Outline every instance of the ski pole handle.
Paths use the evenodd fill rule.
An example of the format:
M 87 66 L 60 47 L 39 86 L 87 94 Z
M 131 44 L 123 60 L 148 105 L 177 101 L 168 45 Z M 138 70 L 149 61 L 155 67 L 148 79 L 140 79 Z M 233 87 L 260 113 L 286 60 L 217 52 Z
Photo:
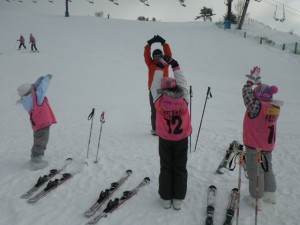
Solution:
M 91 124 L 89 138 L 88 142 L 87 155 L 86 157 L 88 158 L 89 154 L 89 150 L 90 146 L 91 137 L 93 125 L 93 120 L 94 116 L 95 108 L 93 108 L 92 111 L 88 117 L 88 120 L 91 120 Z
M 91 120 L 94 116 L 95 108 L 93 108 L 92 111 L 88 117 L 88 120 Z
M 258 164 L 262 163 L 262 156 L 261 149 L 256 149 L 256 161 Z
M 105 119 L 104 116 L 105 112 L 103 111 L 100 116 L 100 121 L 101 123 L 105 123 Z

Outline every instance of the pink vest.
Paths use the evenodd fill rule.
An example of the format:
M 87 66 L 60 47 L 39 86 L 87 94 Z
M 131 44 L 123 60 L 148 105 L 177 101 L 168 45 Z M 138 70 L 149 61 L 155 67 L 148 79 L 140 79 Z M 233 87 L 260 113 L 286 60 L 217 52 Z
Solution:
M 166 95 L 162 95 L 155 103 L 156 113 L 156 132 L 158 136 L 166 140 L 177 141 L 181 140 L 187 137 L 191 134 L 192 130 L 191 122 L 190 121 L 190 117 L 187 104 L 183 98 L 175 99 L 170 97 Z
M 32 129 L 35 131 L 37 131 L 44 128 L 49 126 L 57 122 L 53 112 L 48 102 L 48 100 L 46 96 L 44 99 L 43 104 L 39 106 L 37 103 L 36 91 L 32 93 L 33 103 L 33 108 L 31 112 L 29 112 L 30 116 L 31 126 L 32 124 Z
M 243 140 L 245 145 L 252 148 L 256 149 L 257 148 L 261 149 L 265 151 L 271 151 L 274 149 L 276 138 L 276 129 L 277 125 L 276 122 L 278 118 L 280 113 L 280 109 L 264 101 L 260 101 L 261 103 L 261 109 L 257 117 L 250 119 L 247 110 L 244 118 L 243 129 Z

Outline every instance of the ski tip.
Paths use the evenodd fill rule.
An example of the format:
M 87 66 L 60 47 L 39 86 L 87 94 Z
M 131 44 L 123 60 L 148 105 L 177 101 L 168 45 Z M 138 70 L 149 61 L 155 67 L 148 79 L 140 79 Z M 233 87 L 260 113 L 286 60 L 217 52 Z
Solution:
M 145 177 L 144 179 L 147 183 L 150 182 L 150 178 L 149 177 Z
M 126 171 L 127 174 L 132 174 L 132 170 L 129 169 L 127 170 Z

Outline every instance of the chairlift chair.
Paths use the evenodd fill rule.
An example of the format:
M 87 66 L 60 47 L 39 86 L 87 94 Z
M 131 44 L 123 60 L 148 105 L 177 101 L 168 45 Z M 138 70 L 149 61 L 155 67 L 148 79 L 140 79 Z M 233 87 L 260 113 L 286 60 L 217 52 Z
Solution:
M 285 21 L 285 12 L 284 3 L 283 5 L 283 17 L 278 21 L 283 22 Z
M 114 3 L 115 5 L 119 5 L 118 0 L 108 0 Z
M 140 0 L 140 2 L 147 6 L 150 6 L 148 2 L 148 0 Z
M 185 0 L 179 0 L 180 4 L 185 7 L 186 7 L 185 2 Z
M 276 7 L 275 11 L 273 15 L 274 20 L 277 21 L 279 20 L 276 15 L 277 11 L 277 4 Z
M 279 19 L 276 14 L 277 14 L 277 4 L 276 7 L 273 17 L 275 21 L 277 21 L 284 22 L 286 18 L 285 17 L 285 9 L 283 4 L 283 17 Z

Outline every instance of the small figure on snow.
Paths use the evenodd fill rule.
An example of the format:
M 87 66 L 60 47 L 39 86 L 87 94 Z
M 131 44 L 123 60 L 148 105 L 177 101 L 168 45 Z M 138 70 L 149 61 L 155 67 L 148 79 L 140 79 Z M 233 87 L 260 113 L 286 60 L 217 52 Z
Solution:
M 20 42 L 18 50 L 20 50 L 23 45 L 24 49 L 26 49 L 25 42 L 25 40 L 23 36 L 21 34 L 20 37 L 17 41 L 19 41 Z
M 32 52 L 37 51 L 38 51 L 37 47 L 36 46 L 36 40 L 34 36 L 33 36 L 31 32 L 30 37 L 30 42 L 28 43 L 31 43 L 31 51 L 34 51 Z
M 48 74 L 49 75 L 39 77 L 35 83 L 33 84 L 26 83 L 19 86 L 17 90 L 20 97 L 22 97 L 16 103 L 22 103 L 24 108 L 29 114 L 31 124 L 33 131 L 34 142 L 31 151 L 30 170 L 36 170 L 41 169 L 47 166 L 48 162 L 44 158 L 44 154 L 49 138 L 50 126 L 54 123 L 56 123 L 56 119 L 46 96 L 46 92 L 48 88 L 52 75 Z
M 152 135 L 156 136 L 156 111 L 153 102 L 153 97 L 150 91 L 154 75 L 154 73 L 156 69 L 156 65 L 159 61 L 159 60 L 163 55 L 164 54 L 169 55 L 171 58 L 172 54 L 169 44 L 166 43 L 165 39 L 158 35 L 155 35 L 155 36 L 146 42 L 148 43 L 144 48 L 144 59 L 146 64 L 148 68 L 148 81 L 149 99 L 151 110 L 151 128 L 152 126 L 151 133 Z M 155 43 L 161 43 L 161 44 L 163 48 L 163 52 L 159 49 L 155 49 L 152 54 L 152 58 L 151 55 L 151 45 Z M 168 77 L 169 72 L 168 71 L 168 67 L 167 65 L 164 69 L 164 77 Z
M 250 75 L 245 75 L 249 78 L 244 86 L 242 91 L 244 103 L 246 107 L 246 111 L 243 124 L 243 139 L 246 150 L 246 163 L 249 179 L 249 190 L 250 196 L 246 197 L 249 203 L 252 207 L 256 207 L 256 198 L 258 198 L 258 210 L 263 210 L 263 201 L 274 204 L 276 203 L 276 182 L 272 166 L 272 152 L 275 146 L 277 122 L 280 112 L 280 108 L 283 104 L 283 101 L 273 99 L 273 95 L 278 92 L 277 86 L 272 86 L 261 83 L 260 71 L 260 67 L 254 67 Z M 258 168 L 258 164 L 262 158 L 257 158 L 257 154 L 259 151 L 263 155 L 262 162 L 265 166 L 264 169 L 260 164 Z M 257 170 L 259 170 L 258 189 L 258 194 L 256 190 L 257 180 Z
M 187 180 L 188 174 L 186 166 L 187 165 L 188 137 L 191 133 L 192 129 L 188 107 L 189 99 L 189 93 L 187 88 L 187 82 L 183 73 L 179 66 L 178 62 L 169 56 L 165 55 L 158 60 L 151 89 L 153 100 L 156 110 L 156 132 L 159 137 L 160 174 L 159 177 L 159 194 L 162 200 L 163 207 L 167 209 L 172 206 L 179 211 L 181 208 L 182 202 L 185 198 L 187 189 Z M 164 68 L 170 65 L 172 67 L 174 78 L 168 77 L 164 77 Z

